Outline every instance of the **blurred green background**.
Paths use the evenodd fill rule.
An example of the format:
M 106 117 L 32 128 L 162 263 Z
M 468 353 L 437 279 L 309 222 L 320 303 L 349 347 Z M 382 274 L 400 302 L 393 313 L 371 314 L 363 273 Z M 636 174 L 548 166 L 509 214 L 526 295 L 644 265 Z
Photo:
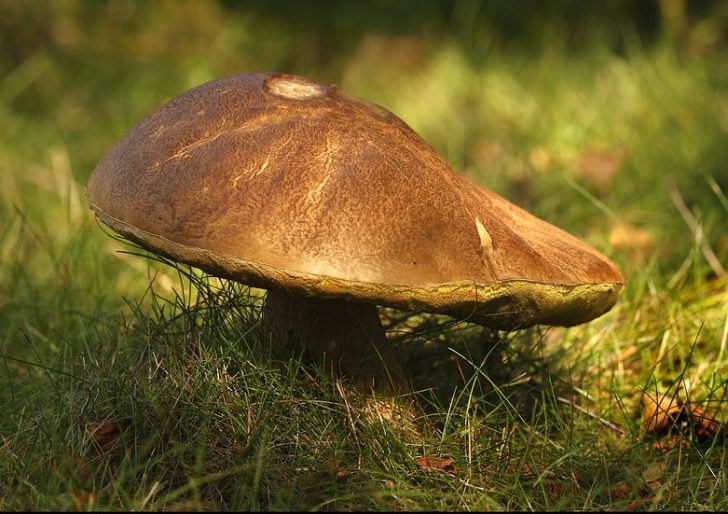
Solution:
M 1 1 L 0 6 L 0 189 L 4 216 L 16 209 L 32 214 L 39 189 L 57 193 L 68 178 L 82 186 L 102 154 L 134 124 L 180 92 L 213 78 L 250 70 L 286 71 L 337 84 L 349 92 L 388 107 L 424 136 L 456 169 L 553 222 L 585 236 L 602 249 L 615 246 L 676 269 L 694 242 L 670 199 L 669 190 L 676 187 L 691 209 L 697 204 L 709 242 L 722 257 L 728 252 L 728 242 L 718 228 L 726 214 L 712 188 L 727 190 L 728 66 L 726 62 L 728 7 L 725 2 L 668 0 L 632 2 L 628 1 L 481 2 L 472 0 L 266 2 L 262 1 Z M 676 232 L 684 232 L 684 244 L 676 247 Z

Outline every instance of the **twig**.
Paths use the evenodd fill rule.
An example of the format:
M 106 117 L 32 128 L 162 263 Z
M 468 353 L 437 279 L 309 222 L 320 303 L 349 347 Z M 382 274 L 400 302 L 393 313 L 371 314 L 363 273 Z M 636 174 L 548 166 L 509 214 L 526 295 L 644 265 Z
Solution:
M 618 425 L 595 414 L 580 406 L 576 404 L 570 400 L 559 396 L 557 399 L 560 402 L 566 404 L 570 406 L 576 410 L 586 415 L 595 419 L 604 425 L 617 433 L 620 437 L 625 435 L 625 430 Z
M 718 278 L 725 276 L 726 272 L 704 236 L 702 226 L 695 218 L 688 208 L 682 196 L 674 185 L 670 190 L 670 196 L 673 203 L 694 235 L 695 241 L 701 248 L 703 254 L 709 266 Z
M 335 386 L 339 394 L 344 402 L 345 408 L 345 412 L 346 416 L 351 428 L 352 434 L 358 448 L 361 449 L 361 445 L 357 434 L 357 430 L 351 406 L 348 400 L 348 397 L 345 391 L 340 379 L 335 379 Z

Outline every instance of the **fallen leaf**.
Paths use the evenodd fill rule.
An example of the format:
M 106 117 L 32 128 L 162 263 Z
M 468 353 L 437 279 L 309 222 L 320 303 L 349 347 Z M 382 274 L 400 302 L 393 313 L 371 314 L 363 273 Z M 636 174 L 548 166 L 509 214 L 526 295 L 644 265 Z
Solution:
M 546 485 L 546 491 L 548 495 L 552 500 L 563 496 L 563 491 L 564 493 L 563 487 L 561 484 L 554 482 L 547 482 Z
M 654 239 L 651 233 L 638 227 L 623 223 L 619 223 L 611 228 L 608 235 L 608 244 L 616 249 L 637 254 L 646 255 L 651 251 Z
M 428 472 L 445 471 L 453 474 L 457 474 L 458 470 L 451 458 L 447 457 L 443 459 L 435 458 L 426 455 L 415 460 L 415 462 L 423 471 Z
M 677 423 L 679 416 L 683 412 L 683 408 L 679 399 L 671 396 L 662 396 L 656 393 L 654 398 L 645 392 L 642 397 L 643 413 L 643 423 L 647 432 L 660 431 L 664 430 Z
M 621 500 L 625 499 L 629 497 L 631 493 L 631 488 L 626 482 L 622 482 L 617 484 L 610 488 L 607 492 L 608 495 L 611 500 Z
M 688 406 L 688 410 L 691 418 L 696 426 L 696 434 L 701 437 L 706 436 L 712 436 L 718 433 L 721 427 L 720 422 L 715 417 L 714 413 L 694 403 L 690 403 Z
M 120 431 L 118 425 L 112 421 L 108 420 L 90 425 L 90 429 L 91 436 L 96 444 L 95 449 L 97 453 L 102 454 L 110 453 L 115 447 L 118 439 L 120 435 Z
M 474 146 L 472 152 L 472 158 L 477 164 L 477 165 L 485 167 L 493 164 L 498 160 L 502 153 L 500 146 L 496 143 L 485 139 L 479 139 Z
M 626 150 L 622 149 L 613 152 L 597 151 L 586 152 L 581 158 L 577 166 L 579 177 L 584 181 L 589 182 L 595 186 L 601 191 L 606 191 L 609 187 L 620 170 L 627 154 Z
M 72 502 L 73 500 L 75 510 L 79 511 L 83 511 L 92 510 L 92 507 L 95 500 L 95 493 L 91 492 L 84 492 L 77 495 L 73 494 L 72 497 Z

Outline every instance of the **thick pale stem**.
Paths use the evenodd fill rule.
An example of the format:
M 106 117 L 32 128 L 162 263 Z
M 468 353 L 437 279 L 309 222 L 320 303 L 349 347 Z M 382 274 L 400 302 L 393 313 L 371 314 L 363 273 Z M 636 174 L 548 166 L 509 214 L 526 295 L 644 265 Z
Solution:
M 319 363 L 323 362 L 335 375 L 346 377 L 357 387 L 367 392 L 390 395 L 409 392 L 410 388 L 399 362 L 393 352 L 392 345 L 388 343 L 375 306 L 367 303 L 305 297 L 278 290 L 269 290 L 265 302 L 263 316 L 263 328 L 277 341 L 287 346 L 304 345 L 312 359 Z

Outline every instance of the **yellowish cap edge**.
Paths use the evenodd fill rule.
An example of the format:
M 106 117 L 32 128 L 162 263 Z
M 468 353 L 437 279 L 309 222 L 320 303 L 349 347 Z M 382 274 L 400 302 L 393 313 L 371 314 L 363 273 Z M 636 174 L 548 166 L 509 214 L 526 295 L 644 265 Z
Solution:
M 162 236 L 141 230 L 109 215 L 91 203 L 92 208 L 101 221 L 117 232 L 151 251 L 201 269 L 216 276 L 267 289 L 278 288 L 306 296 L 365 301 L 402 310 L 441 313 L 496 329 L 511 330 L 542 324 L 570 326 L 589 321 L 603 314 L 613 306 L 623 287 L 622 283 L 610 282 L 571 285 L 543 283 L 525 280 L 510 280 L 487 284 L 465 281 L 415 286 L 354 281 L 289 270 L 172 241 Z

